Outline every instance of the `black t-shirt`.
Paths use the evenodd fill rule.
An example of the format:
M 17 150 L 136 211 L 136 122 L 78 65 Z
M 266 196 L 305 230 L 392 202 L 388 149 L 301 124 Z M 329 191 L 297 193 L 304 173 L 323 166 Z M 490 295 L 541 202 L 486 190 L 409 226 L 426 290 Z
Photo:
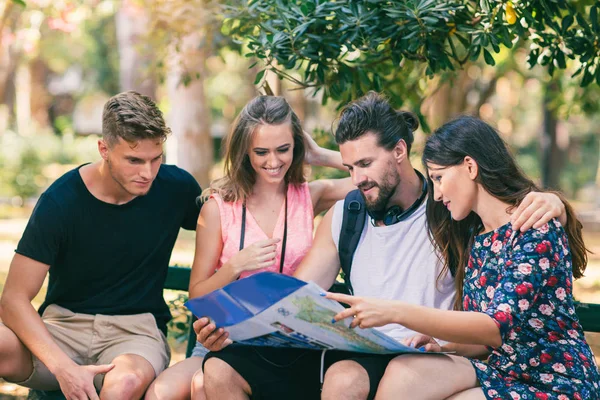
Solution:
M 199 212 L 196 199 L 200 194 L 200 186 L 190 174 L 175 166 L 161 165 L 157 176 L 148 193 L 122 205 L 109 204 L 98 199 L 89 192 L 82 179 L 78 168 L 68 172 L 51 185 L 40 197 L 16 250 L 20 254 L 50 266 L 48 290 L 45 300 L 39 311 L 40 315 L 49 304 L 56 304 L 77 313 L 113 315 L 125 315 L 151 312 L 155 317 L 159 328 L 164 332 L 171 316 L 162 294 L 170 258 L 180 227 L 190 230 L 195 229 Z

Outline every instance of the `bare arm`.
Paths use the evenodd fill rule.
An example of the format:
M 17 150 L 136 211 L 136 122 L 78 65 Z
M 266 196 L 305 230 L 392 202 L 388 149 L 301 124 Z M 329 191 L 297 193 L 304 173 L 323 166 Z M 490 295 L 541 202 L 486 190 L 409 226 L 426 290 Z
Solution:
M 35 356 L 39 358 L 56 377 L 59 382 L 61 389 L 67 398 L 83 398 L 98 399 L 97 395 L 93 385 L 93 377 L 99 373 L 105 373 L 113 369 L 112 365 L 82 367 L 78 365 L 63 352 L 53 339 L 39 315 L 33 307 L 31 301 L 39 291 L 48 272 L 50 266 L 16 253 L 11 264 L 1 300 L 2 320 L 19 338 L 23 343 Z
M 502 344 L 502 340 L 499 328 L 491 317 L 484 313 L 440 310 L 398 301 L 356 297 L 335 293 L 328 293 L 327 297 L 352 306 L 333 317 L 337 321 L 354 316 L 351 326 L 359 326 L 363 328 L 387 325 L 391 323 L 397 323 L 417 332 L 446 341 L 465 344 L 485 345 L 492 347 L 498 347 Z
M 218 206 L 215 200 L 210 199 L 203 206 L 200 213 L 196 230 L 196 241 L 194 259 L 190 278 L 189 289 L 189 294 L 190 298 L 201 296 L 223 287 L 238 278 L 230 267 L 219 269 L 216 273 L 215 270 L 223 248 L 220 216 Z
M 348 192 L 356 188 L 352 182 L 351 178 L 345 178 L 341 179 L 325 179 L 313 181 L 309 183 L 309 187 L 315 216 L 324 211 L 329 209 L 339 200 L 344 199 Z
M 347 168 L 342 163 L 342 159 L 339 151 L 326 149 L 319 146 L 308 132 L 304 131 L 304 136 L 306 144 L 305 162 L 311 165 L 329 167 L 345 171 Z
M 453 352 L 461 356 L 480 359 L 487 359 L 490 353 L 489 349 L 483 345 L 462 344 L 454 343 L 448 343 L 441 345 L 435 339 L 430 336 L 421 334 L 415 334 L 417 335 L 402 340 L 402 344 L 429 352 Z
M 56 366 L 75 364 L 55 343 L 38 313 L 31 304 L 31 300 L 37 295 L 49 270 L 49 266 L 19 254 L 14 255 L 1 299 L 2 311 L 2 320 L 19 338 L 31 352 L 39 358 L 49 369 L 52 373 L 56 373 Z
M 337 249 L 332 237 L 331 230 L 332 217 L 334 209 L 329 210 L 320 223 L 314 238 L 313 244 L 309 252 L 304 258 L 294 275 L 297 278 L 306 281 L 313 281 L 326 290 L 332 286 L 340 270 L 340 263 Z

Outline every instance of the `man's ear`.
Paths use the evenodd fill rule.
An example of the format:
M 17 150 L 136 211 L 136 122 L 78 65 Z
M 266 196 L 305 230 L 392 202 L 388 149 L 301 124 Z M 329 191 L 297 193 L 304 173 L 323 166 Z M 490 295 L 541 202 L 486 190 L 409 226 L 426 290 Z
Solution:
M 108 158 L 109 147 L 107 143 L 106 143 L 104 139 L 99 139 L 98 142 L 98 150 L 102 158 L 102 159 L 106 161 Z
M 469 174 L 470 179 L 474 180 L 477 178 L 478 174 L 478 165 L 476 161 L 472 158 L 470 156 L 466 156 L 463 162 L 466 167 Z
M 393 150 L 394 157 L 397 163 L 399 164 L 408 157 L 408 152 L 407 145 L 404 139 L 400 139 L 396 144 Z

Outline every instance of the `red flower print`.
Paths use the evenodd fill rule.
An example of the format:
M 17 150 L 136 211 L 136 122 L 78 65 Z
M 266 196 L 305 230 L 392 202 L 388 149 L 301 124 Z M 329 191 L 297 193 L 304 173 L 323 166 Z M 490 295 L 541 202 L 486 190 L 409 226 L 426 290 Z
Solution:
M 557 342 L 560 338 L 560 336 L 555 332 L 550 332 L 548 338 L 550 342 Z
M 550 246 L 545 242 L 547 241 L 543 241 L 543 242 L 536 245 L 535 250 L 538 254 L 546 253 L 549 249 Z
M 552 356 L 550 354 L 546 353 L 542 353 L 540 357 L 540 361 L 545 364 L 546 364 L 552 361 Z
M 574 396 L 573 394 L 575 400 L 582 400 L 582 399 L 581 395 L 577 392 L 575 394 L 574 392 Z
M 539 392 L 535 394 L 535 398 L 537 399 L 546 400 L 548 399 L 548 395 L 544 393 L 539 393 Z
M 530 375 L 526 373 L 523 373 L 522 375 L 522 379 L 527 381 L 530 380 Z
M 522 296 L 528 293 L 528 289 L 525 284 L 519 284 L 518 286 L 517 284 L 516 291 L 517 293 Z
M 559 326 L 561 329 L 565 329 L 566 325 L 566 323 L 561 319 L 557 319 L 557 322 Z
M 505 323 L 508 319 L 507 314 L 504 312 L 499 311 L 494 314 L 494 318 L 499 322 L 501 323 Z
M 555 276 L 550 276 L 547 281 L 547 285 L 551 287 L 555 286 L 558 282 L 558 278 Z
M 572 361 L 573 359 L 572 355 L 570 353 L 566 352 L 564 352 L 563 355 L 564 359 L 568 361 Z
M 482 287 L 486 285 L 487 279 L 485 275 L 481 275 L 479 279 L 479 282 Z

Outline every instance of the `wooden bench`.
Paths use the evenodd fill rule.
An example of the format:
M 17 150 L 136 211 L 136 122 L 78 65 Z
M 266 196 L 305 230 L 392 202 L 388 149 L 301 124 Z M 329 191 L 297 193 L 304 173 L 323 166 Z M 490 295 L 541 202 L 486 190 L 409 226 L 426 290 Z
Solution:
M 576 302 L 576 310 L 583 328 L 587 332 L 600 332 L 600 304 L 593 304 Z M 189 282 L 191 269 L 186 267 L 170 266 L 168 272 L 164 287 L 166 289 L 182 291 L 188 291 Z M 64 399 L 61 392 L 44 392 L 31 390 L 28 399 L 32 400 L 37 399 L 53 400 Z M 190 324 L 187 342 L 186 353 L 186 357 L 190 356 L 196 341 L 193 329 Z M 345 293 L 345 286 L 340 283 L 336 283 L 330 290 L 341 293 Z

